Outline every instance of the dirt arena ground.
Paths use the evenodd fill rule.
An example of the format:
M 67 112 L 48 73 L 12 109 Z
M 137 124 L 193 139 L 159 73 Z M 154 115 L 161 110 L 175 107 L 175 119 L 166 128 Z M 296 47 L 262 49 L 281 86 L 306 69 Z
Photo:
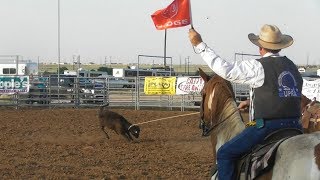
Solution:
M 211 145 L 208 137 L 201 137 L 201 132 L 198 128 L 199 115 L 194 115 L 169 119 L 141 125 L 141 137 L 133 142 L 129 142 L 121 136 L 109 130 L 110 139 L 107 139 L 99 127 L 97 115 L 97 109 L 30 109 L 24 110 L 0 109 L 0 179 L 209 179 L 209 173 L 213 158 Z M 128 109 L 111 109 L 121 114 L 133 123 L 138 123 L 171 116 L 192 113 L 194 112 L 144 110 L 137 111 Z

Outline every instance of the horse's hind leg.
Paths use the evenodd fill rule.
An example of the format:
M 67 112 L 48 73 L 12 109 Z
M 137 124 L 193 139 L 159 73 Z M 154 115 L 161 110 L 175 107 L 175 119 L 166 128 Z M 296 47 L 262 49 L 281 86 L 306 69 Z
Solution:
M 105 130 L 104 131 L 104 126 L 101 127 L 102 130 L 105 134 L 108 139 L 110 139 L 110 138 Z

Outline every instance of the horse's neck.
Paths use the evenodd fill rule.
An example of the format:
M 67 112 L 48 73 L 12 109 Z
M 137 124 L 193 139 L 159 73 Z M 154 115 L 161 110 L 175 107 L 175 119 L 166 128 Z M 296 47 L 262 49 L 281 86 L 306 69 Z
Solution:
M 226 104 L 226 105 L 222 111 L 219 119 L 220 121 L 225 120 L 224 122 L 220 124 L 216 131 L 214 135 L 216 135 L 217 138 L 216 151 L 224 144 L 231 139 L 244 130 L 245 126 L 243 122 L 242 121 L 239 111 L 238 111 L 236 102 L 231 99 L 229 99 Z

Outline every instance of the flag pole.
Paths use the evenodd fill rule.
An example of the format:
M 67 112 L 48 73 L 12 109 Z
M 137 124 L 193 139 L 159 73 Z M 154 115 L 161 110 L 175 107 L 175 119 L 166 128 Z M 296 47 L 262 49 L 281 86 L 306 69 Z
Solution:
M 165 29 L 164 43 L 164 66 L 166 69 L 166 45 L 167 33 L 167 29 Z
M 193 25 L 192 16 L 191 4 L 191 0 L 189 0 L 189 7 L 190 21 L 191 29 L 193 29 Z

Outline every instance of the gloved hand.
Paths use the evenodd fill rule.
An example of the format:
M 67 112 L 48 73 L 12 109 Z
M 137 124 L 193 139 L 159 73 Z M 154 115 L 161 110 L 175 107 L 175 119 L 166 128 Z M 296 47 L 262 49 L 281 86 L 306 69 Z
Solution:
M 247 101 L 243 101 L 238 105 L 238 109 L 241 111 L 246 111 L 250 105 L 250 100 L 245 100 Z
M 192 28 L 189 30 L 189 39 L 192 45 L 195 46 L 196 46 L 202 42 L 203 42 L 200 34 Z

